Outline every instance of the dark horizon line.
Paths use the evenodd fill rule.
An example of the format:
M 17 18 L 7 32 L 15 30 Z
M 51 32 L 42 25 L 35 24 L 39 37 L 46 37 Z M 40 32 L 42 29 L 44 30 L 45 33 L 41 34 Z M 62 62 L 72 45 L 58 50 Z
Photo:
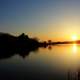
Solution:
M 40 40 L 36 37 L 37 38 L 33 37 L 33 39 L 35 39 L 40 43 L 45 43 L 50 45 L 51 44 L 74 44 L 72 43 L 80 44 L 80 40 L 74 40 L 76 41 L 71 40 L 67 41 L 69 40 L 61 41 L 55 41 L 48 39 L 50 40 L 44 41 L 46 40 L 42 41 L 38 41 Z M 27 35 L 24 33 L 23 33 L 18 36 L 15 36 L 9 33 L 0 32 L 0 36 L 4 34 L 7 35 L 15 37 L 19 37 L 20 35 L 24 35 L 26 37 L 27 36 L 29 35 Z M 31 38 L 30 37 L 30 39 L 31 39 Z
M 14 36 L 7 33 L 0 33 L 0 59 L 6 58 L 10 57 L 15 54 L 19 54 L 20 56 L 25 57 L 27 55 L 28 56 L 29 55 L 31 51 L 36 51 L 40 48 L 45 48 L 50 46 L 54 46 L 60 44 L 74 44 L 72 43 L 80 44 L 80 40 L 74 41 L 69 41 L 57 42 L 53 42 L 50 40 L 49 40 L 46 42 L 47 41 L 39 42 L 40 41 L 35 38 L 29 38 L 27 34 L 26 36 L 23 32 L 22 34 L 18 36 Z

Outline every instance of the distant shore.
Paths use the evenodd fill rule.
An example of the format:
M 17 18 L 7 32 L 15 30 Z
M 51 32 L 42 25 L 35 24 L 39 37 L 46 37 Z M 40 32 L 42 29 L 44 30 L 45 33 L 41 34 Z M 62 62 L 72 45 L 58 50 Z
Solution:
M 0 59 L 7 58 L 11 57 L 12 55 L 17 54 L 23 57 L 25 57 L 27 54 L 28 56 L 31 51 L 36 51 L 40 48 L 46 48 L 46 47 L 60 44 L 80 44 L 80 40 L 74 41 L 70 41 L 58 42 L 54 42 L 50 40 L 46 41 L 41 41 L 43 42 L 38 41 L 38 39 L 34 38 L 29 38 L 27 34 L 26 36 L 23 32 L 22 34 L 18 36 L 14 36 L 7 33 L 0 33 Z
M 11 47 L 13 45 L 17 47 L 18 46 L 32 47 L 36 46 L 39 47 L 44 47 L 50 45 L 64 44 L 72 44 L 77 43 L 75 44 L 80 44 L 80 40 L 72 41 L 63 41 L 59 42 L 61 41 L 56 42 L 58 41 L 55 42 L 50 40 L 46 41 L 43 41 L 41 42 L 37 40 L 39 39 L 35 38 L 29 38 L 27 34 L 26 36 L 23 32 L 22 34 L 18 36 L 14 36 L 7 33 L 0 33 L 0 46 L 2 43 L 3 47 L 4 45 L 8 45 L 9 47 L 9 43 Z

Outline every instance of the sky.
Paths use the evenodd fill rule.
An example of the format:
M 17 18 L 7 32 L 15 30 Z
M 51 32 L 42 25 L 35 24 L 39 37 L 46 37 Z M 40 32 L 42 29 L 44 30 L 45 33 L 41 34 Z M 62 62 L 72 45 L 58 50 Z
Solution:
M 50 39 L 55 41 L 70 40 L 73 35 L 77 35 L 80 40 L 79 36 L 80 32 L 79 29 L 80 31 L 80 0 L 0 0 L 0 32 L 2 32 L 9 33 L 14 35 L 18 35 L 22 33 L 28 34 L 31 37 L 36 37 L 42 40 L 48 40 Z

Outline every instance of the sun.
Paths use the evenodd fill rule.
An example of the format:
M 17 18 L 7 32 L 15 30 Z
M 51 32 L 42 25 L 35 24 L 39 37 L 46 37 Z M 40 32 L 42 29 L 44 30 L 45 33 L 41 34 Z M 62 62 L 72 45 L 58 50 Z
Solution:
M 72 40 L 75 41 L 78 39 L 77 36 L 78 35 L 72 35 Z

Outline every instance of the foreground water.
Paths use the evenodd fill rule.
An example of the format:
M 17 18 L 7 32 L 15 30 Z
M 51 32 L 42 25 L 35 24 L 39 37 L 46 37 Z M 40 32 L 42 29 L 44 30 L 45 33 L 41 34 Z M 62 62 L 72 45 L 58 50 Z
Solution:
M 18 80 L 34 80 L 32 79 L 37 80 L 74 80 L 74 78 L 77 78 L 79 76 L 80 70 L 79 72 L 80 64 L 80 45 L 74 44 L 70 44 L 72 45 L 60 45 L 50 46 L 46 48 L 40 48 L 36 51 L 33 51 L 28 54 L 30 55 L 25 55 L 27 56 L 23 57 L 19 55 L 15 55 L 9 58 L 4 59 L 0 59 L 0 78 L 3 79 Z M 71 78 L 73 79 L 70 79 Z M 75 79 L 76 80 L 78 79 L 76 79 Z

